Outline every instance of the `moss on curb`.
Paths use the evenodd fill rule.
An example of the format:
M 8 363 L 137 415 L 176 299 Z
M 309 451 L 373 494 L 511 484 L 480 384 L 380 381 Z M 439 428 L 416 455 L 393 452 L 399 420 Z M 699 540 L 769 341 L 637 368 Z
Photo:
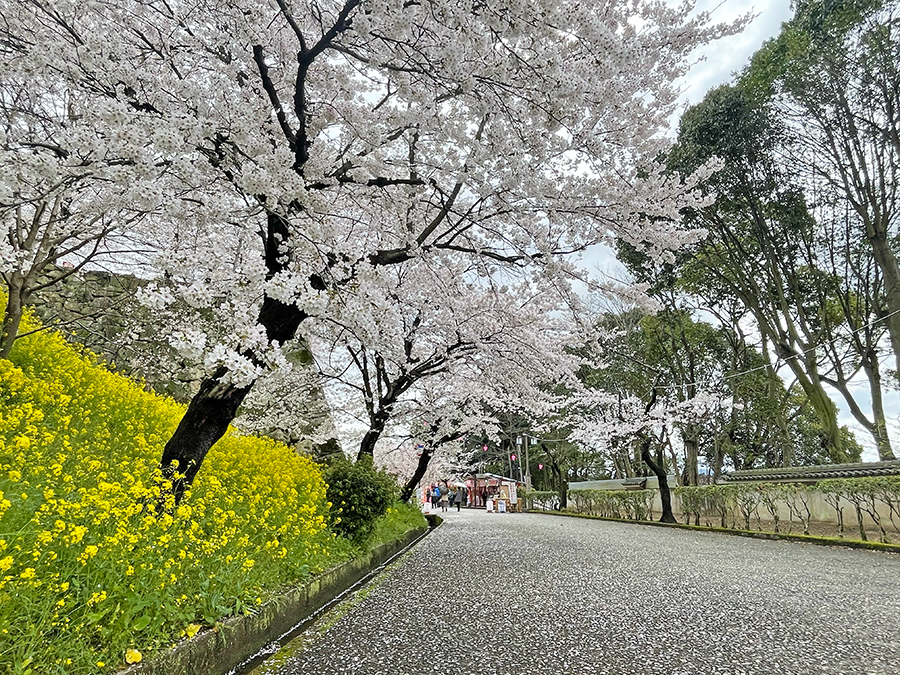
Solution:
M 900 553 L 900 544 L 895 544 L 798 534 L 788 533 L 780 533 L 700 526 L 677 523 L 665 523 L 653 521 L 621 519 L 585 514 L 573 513 L 558 511 L 530 511 L 533 513 L 565 517 L 599 520 L 637 525 L 645 525 L 678 529 L 691 530 L 701 532 L 726 534 L 761 539 L 795 541 L 825 546 L 837 546 L 894 553 Z
M 281 648 L 247 673 L 247 675 L 276 675 L 290 659 L 304 652 L 339 621 L 371 594 L 373 590 L 386 580 L 390 574 L 411 553 L 408 551 L 401 556 L 381 571 L 378 575 L 338 604 L 322 615 L 316 616 L 312 624 L 299 634 L 282 644 Z

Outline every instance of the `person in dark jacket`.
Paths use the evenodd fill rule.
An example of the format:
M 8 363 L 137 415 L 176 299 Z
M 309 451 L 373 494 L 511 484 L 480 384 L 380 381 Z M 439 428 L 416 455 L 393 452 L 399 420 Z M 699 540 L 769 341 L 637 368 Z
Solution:
M 463 501 L 465 498 L 465 489 L 460 487 L 457 490 L 454 496 L 453 502 L 456 506 L 458 512 L 459 512 Z

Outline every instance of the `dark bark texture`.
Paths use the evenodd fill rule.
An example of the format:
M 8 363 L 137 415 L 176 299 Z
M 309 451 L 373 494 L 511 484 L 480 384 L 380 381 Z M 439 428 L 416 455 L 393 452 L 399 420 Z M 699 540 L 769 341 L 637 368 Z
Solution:
M 401 501 L 407 501 L 411 496 L 427 470 L 431 460 L 436 452 L 441 446 L 454 440 L 460 437 L 461 433 L 458 430 L 451 433 L 447 433 L 425 447 L 418 460 L 416 469 L 411 477 L 404 486 L 401 492 Z M 430 432 L 431 438 L 435 438 L 439 430 L 443 420 L 439 418 L 430 425 Z
M 9 357 L 12 347 L 17 335 L 24 311 L 24 304 L 21 297 L 21 288 L 16 286 L 13 281 L 8 284 L 8 295 L 7 302 L 0 331 L 0 358 L 7 359 Z
M 379 413 L 373 417 L 370 428 L 365 434 L 360 443 L 360 447 L 357 456 L 357 461 L 361 461 L 366 457 L 374 459 L 374 451 L 378 440 L 383 433 L 386 424 L 390 414 L 382 409 Z
M 187 411 L 164 449 L 161 465 L 164 478 L 172 480 L 177 471 L 179 477 L 173 480 L 172 490 L 178 503 L 182 498 L 186 489 L 193 481 L 210 449 L 226 433 L 240 406 L 252 387 L 252 383 L 241 387 L 225 383 L 229 371 L 222 366 L 210 377 L 202 381 L 198 392 L 191 401 Z M 300 325 L 308 316 L 294 305 L 289 305 L 266 296 L 260 311 L 259 322 L 264 326 L 268 338 L 282 344 L 293 338 Z M 259 365 L 260 361 L 252 352 L 244 352 L 246 356 Z
M 165 447 L 161 463 L 163 476 L 172 482 L 172 490 L 177 504 L 182 499 L 186 489 L 192 483 L 208 452 L 217 441 L 225 434 L 239 407 L 250 390 L 250 386 L 238 387 L 224 384 L 219 380 L 227 374 L 226 368 L 220 368 L 213 376 L 203 381 L 199 391 L 192 400 L 177 429 Z
M 416 468 L 413 474 L 401 490 L 400 500 L 404 502 L 410 499 L 414 492 L 416 487 L 419 483 L 424 475 L 428 467 L 436 447 L 428 447 L 423 449 L 422 453 L 419 457 Z
M 659 489 L 662 505 L 662 514 L 659 522 L 670 523 L 678 523 L 672 511 L 671 502 L 671 496 L 666 474 L 662 461 L 657 462 L 651 457 L 650 448 L 651 443 L 650 439 L 645 437 L 641 442 L 641 458 L 658 479 Z

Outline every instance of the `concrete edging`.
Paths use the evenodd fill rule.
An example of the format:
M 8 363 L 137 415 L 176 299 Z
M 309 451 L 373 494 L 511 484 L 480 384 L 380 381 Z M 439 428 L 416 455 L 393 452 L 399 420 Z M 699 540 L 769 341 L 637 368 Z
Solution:
M 429 524 L 429 528 L 433 529 L 439 526 L 443 522 L 443 518 L 433 513 L 427 513 L 423 515 Z
M 689 530 L 700 532 L 726 534 L 760 539 L 794 541 L 826 546 L 834 546 L 896 553 L 900 553 L 900 544 L 855 540 L 848 540 L 837 538 L 788 533 L 780 533 L 700 526 L 677 523 L 664 523 L 656 521 L 635 520 L 612 518 L 587 514 L 571 513 L 556 511 L 531 511 L 527 513 L 598 520 L 636 525 L 644 525 Z
M 120 671 L 116 675 L 223 675 L 236 668 L 278 639 L 405 548 L 429 532 L 431 528 L 417 528 L 408 532 L 400 539 L 377 547 L 365 556 L 347 561 L 317 576 L 304 585 L 293 588 L 263 603 L 253 614 L 230 618 L 220 623 L 216 629 L 206 631 L 149 660 Z

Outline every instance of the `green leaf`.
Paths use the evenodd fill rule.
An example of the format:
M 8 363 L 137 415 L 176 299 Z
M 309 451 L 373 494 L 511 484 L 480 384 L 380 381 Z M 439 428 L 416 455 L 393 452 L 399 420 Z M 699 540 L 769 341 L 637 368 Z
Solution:
M 88 614 L 86 618 L 87 618 L 89 624 L 95 624 L 107 614 L 108 608 L 106 608 L 100 610 L 100 611 Z
M 148 626 L 152 619 L 150 615 L 145 614 L 139 618 L 133 623 L 133 627 L 135 631 L 142 631 Z

